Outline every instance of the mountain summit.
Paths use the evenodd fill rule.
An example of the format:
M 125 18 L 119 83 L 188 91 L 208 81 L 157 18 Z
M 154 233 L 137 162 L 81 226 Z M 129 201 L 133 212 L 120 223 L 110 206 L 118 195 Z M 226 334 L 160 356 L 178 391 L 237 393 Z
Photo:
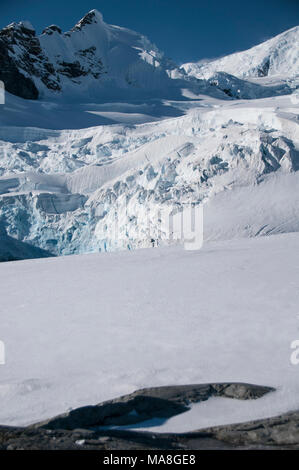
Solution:
M 81 19 L 70 31 L 63 33 L 59 26 L 53 25 L 47 27 L 39 37 L 29 22 L 12 23 L 0 31 L 0 62 L 1 66 L 0 79 L 5 82 L 7 91 L 24 98 L 34 99 L 62 92 L 71 94 L 75 89 L 77 94 L 79 84 L 81 93 L 99 93 L 104 90 L 106 95 L 110 90 L 135 88 L 149 91 L 158 89 L 166 85 L 170 80 L 167 74 L 163 54 L 144 36 L 128 29 L 106 24 L 100 12 L 92 10 Z

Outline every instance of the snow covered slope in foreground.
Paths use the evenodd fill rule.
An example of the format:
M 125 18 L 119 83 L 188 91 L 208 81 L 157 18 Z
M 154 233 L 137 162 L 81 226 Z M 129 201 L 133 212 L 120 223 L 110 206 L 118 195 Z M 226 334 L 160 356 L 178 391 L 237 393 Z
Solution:
M 277 387 L 277 391 L 256 401 L 245 404 L 245 411 L 234 401 L 238 413 L 231 416 L 233 421 L 257 418 L 299 408 L 299 368 L 290 364 L 290 343 L 298 337 L 298 320 L 299 234 L 289 234 L 230 242 L 207 243 L 200 252 L 186 252 L 179 248 L 147 249 L 133 252 L 107 253 L 7 263 L 0 265 L 1 339 L 6 345 L 6 365 L 0 367 L 1 424 L 28 424 L 84 404 L 93 404 L 146 386 L 212 382 L 242 381 Z M 221 406 L 227 409 L 225 402 L 219 402 L 215 410 L 207 404 L 208 409 L 194 423 L 186 413 L 185 430 L 188 422 L 193 429 L 227 420 L 227 410 L 222 417 Z
M 208 78 L 216 72 L 225 72 L 243 78 L 247 77 L 284 76 L 289 78 L 299 74 L 299 25 L 293 28 L 280 34 L 279 35 L 248 50 L 236 53 L 205 63 L 187 63 L 180 66 L 188 75 L 200 78 Z

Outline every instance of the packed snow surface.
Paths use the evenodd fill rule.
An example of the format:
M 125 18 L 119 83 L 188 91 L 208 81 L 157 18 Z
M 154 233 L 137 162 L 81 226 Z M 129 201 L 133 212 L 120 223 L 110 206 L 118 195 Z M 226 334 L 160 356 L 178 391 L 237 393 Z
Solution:
M 1 400 L 0 423 L 15 425 L 28 424 L 81 405 L 93 404 L 128 393 L 143 387 L 176 384 L 241 381 L 273 386 L 278 390 L 256 401 L 244 403 L 235 402 L 232 420 L 236 421 L 268 416 L 299 407 L 299 383 L 298 368 L 290 363 L 291 341 L 298 339 L 299 265 L 299 234 L 289 234 L 245 240 L 207 243 L 201 251 L 188 252 L 179 247 L 138 250 L 131 252 L 106 253 L 4 263 L 0 265 L 1 326 L 1 340 L 5 342 L 7 362 L 1 369 L 0 392 Z M 198 404 L 196 421 L 189 421 L 189 414 L 174 419 L 185 420 L 183 428 L 198 428 L 204 425 L 227 422 L 229 405 L 225 400 L 217 401 L 215 410 L 212 404 Z

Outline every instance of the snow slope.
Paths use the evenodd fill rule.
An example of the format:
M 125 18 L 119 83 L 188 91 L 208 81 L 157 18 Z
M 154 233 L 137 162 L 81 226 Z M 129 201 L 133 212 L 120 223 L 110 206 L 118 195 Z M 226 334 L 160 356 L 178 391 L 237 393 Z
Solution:
M 81 405 L 92 404 L 148 386 L 193 383 L 241 381 L 273 386 L 278 390 L 256 401 L 242 404 L 234 402 L 235 411 L 231 420 L 237 421 L 272 415 L 299 407 L 299 379 L 297 367 L 290 364 L 291 342 L 298 338 L 298 314 L 299 238 L 298 233 L 253 239 L 208 243 L 199 252 L 188 252 L 175 247 L 22 261 L 0 264 L 1 326 L 0 338 L 6 345 L 6 365 L 1 366 L 0 391 L 1 402 L 0 419 L 1 424 L 28 424 Z M 219 401 L 216 408 L 213 401 L 198 406 L 198 413 L 192 421 L 187 414 L 180 416 L 183 429 L 219 424 L 228 419 L 227 404 Z
M 188 75 L 200 78 L 208 78 L 216 72 L 225 72 L 241 78 L 254 77 L 277 76 L 286 76 L 290 79 L 299 74 L 299 26 L 297 26 L 248 50 L 232 54 L 219 59 L 214 60 L 204 63 L 184 63 L 181 67 Z

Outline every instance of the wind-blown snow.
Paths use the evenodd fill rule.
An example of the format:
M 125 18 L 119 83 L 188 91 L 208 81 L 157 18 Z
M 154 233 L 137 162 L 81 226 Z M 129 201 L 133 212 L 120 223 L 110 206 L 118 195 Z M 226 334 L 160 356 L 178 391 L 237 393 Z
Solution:
M 298 368 L 290 364 L 291 342 L 298 338 L 298 315 L 299 237 L 297 233 L 239 241 L 208 243 L 199 252 L 187 252 L 180 248 L 138 250 L 134 252 L 106 253 L 7 263 L 0 264 L 1 326 L 1 340 L 5 342 L 7 362 L 1 369 L 0 390 L 1 401 L 0 420 L 2 424 L 28 424 L 81 405 L 92 404 L 127 393 L 142 387 L 175 384 L 236 381 L 243 381 L 277 387 L 277 391 L 262 399 L 243 405 L 235 403 L 235 414 L 231 416 L 234 421 L 275 414 L 299 407 L 299 383 Z M 219 403 L 214 414 L 212 402 L 200 420 L 191 422 L 193 428 L 227 421 L 227 414 L 220 411 L 226 404 Z M 188 426 L 188 413 L 183 428 Z

